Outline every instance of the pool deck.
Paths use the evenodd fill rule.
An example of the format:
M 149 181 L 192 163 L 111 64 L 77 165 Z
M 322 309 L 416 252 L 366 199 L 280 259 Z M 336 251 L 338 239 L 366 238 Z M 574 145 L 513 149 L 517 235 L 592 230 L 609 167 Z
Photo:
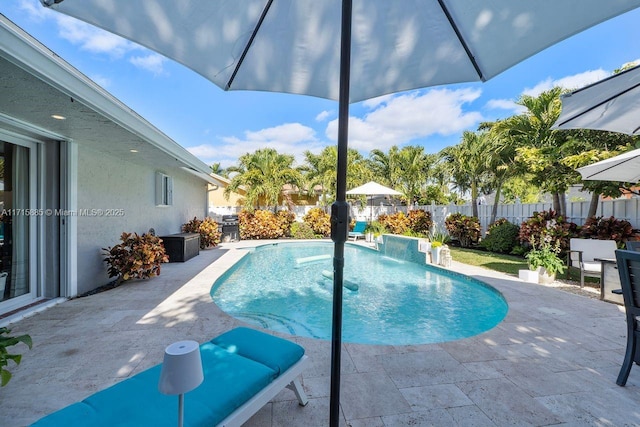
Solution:
M 548 426 L 640 426 L 640 367 L 633 367 L 626 388 L 615 385 L 625 350 L 626 328 L 623 307 L 541 285 L 526 283 L 508 275 L 455 263 L 452 269 L 489 283 L 502 292 L 509 304 L 509 315 L 496 328 L 478 336 L 449 343 L 405 346 L 343 345 L 341 396 L 341 425 L 354 427 L 405 426 Z M 166 345 L 188 338 L 202 342 L 242 323 L 221 312 L 208 296 L 212 282 L 243 254 L 243 248 L 266 243 L 241 241 L 204 251 L 186 263 L 163 264 L 161 276 L 149 280 L 131 282 L 106 292 L 70 300 L 9 324 L 13 334 L 29 333 L 35 343 L 32 351 L 21 345 L 12 349 L 24 354 L 22 365 L 9 367 L 14 376 L 8 385 L 0 389 L 0 426 L 24 426 L 45 415 L 161 362 Z M 312 362 L 303 375 L 303 386 L 310 399 L 307 407 L 299 407 L 292 391 L 285 389 L 244 425 L 257 427 L 284 426 L 328 426 L 330 375 L 330 342 L 282 335 L 303 345 Z

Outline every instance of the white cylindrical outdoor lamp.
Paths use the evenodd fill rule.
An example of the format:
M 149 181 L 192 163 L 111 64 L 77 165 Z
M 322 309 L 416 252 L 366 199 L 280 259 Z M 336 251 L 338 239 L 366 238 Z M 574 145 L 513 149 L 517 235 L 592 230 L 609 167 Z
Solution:
M 158 386 L 160 392 L 164 394 L 179 395 L 178 420 L 179 427 L 183 427 L 184 398 L 184 394 L 198 387 L 203 382 L 204 377 L 199 345 L 196 341 L 179 341 L 168 346 L 165 350 L 164 358 Z

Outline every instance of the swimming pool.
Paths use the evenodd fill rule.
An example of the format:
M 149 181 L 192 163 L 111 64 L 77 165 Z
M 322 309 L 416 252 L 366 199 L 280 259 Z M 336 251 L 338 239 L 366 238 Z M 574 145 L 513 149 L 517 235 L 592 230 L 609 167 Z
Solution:
M 346 244 L 345 249 L 343 312 L 343 342 L 394 345 L 446 342 L 479 334 L 496 326 L 506 315 L 508 307 L 502 295 L 492 287 L 472 278 L 435 267 L 416 264 L 382 256 L 375 250 L 355 245 Z M 333 243 L 328 242 L 299 242 L 270 244 L 257 247 L 220 277 L 213 285 L 211 292 L 213 300 L 223 311 L 236 318 L 258 326 L 280 332 L 322 339 L 331 339 Z

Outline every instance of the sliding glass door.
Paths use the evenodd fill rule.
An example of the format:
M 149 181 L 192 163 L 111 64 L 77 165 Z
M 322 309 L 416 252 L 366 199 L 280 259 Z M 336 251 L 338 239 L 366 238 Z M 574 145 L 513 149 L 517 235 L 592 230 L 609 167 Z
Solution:
M 35 205 L 36 196 L 35 161 L 34 157 L 36 150 L 28 146 L 14 144 L 4 141 L 0 141 L 0 313 L 14 306 L 19 306 L 36 297 L 37 290 L 35 285 L 34 272 L 37 268 L 34 263 L 36 239 L 35 235 L 38 212 Z

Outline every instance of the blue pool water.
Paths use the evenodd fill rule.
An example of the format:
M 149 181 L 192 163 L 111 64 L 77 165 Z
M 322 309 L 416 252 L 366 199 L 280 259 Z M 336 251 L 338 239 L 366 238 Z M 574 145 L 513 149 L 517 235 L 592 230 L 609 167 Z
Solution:
M 494 327 L 505 317 L 508 309 L 506 301 L 497 290 L 475 279 L 441 269 L 386 257 L 371 249 L 347 244 L 345 248 L 344 284 L 356 290 L 343 289 L 343 342 L 395 345 L 445 342 L 477 335 Z M 328 242 L 274 243 L 258 247 L 220 277 L 213 285 L 211 295 L 216 304 L 229 315 L 254 325 L 280 332 L 322 339 L 331 339 L 333 244 Z

